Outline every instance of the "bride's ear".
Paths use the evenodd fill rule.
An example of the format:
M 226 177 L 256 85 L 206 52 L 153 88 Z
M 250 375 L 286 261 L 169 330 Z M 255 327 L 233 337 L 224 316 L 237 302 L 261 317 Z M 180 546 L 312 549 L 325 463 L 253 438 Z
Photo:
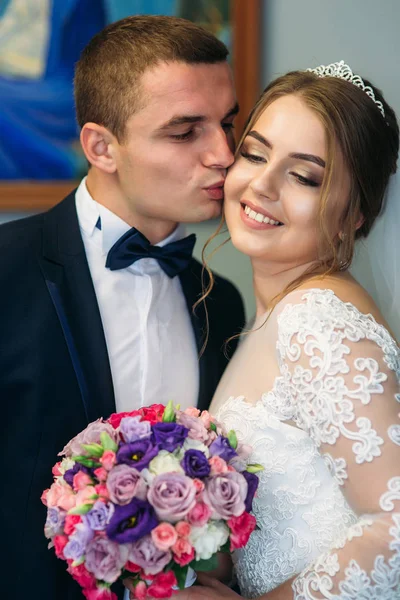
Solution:
M 356 223 L 356 231 L 358 231 L 362 226 L 365 220 L 364 216 L 360 213 L 359 217 Z

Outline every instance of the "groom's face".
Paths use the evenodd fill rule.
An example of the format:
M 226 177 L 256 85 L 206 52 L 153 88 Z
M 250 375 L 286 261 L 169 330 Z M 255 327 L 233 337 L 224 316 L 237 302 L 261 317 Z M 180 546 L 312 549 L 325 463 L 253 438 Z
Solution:
M 227 63 L 189 65 L 181 62 L 163 63 L 144 73 L 141 83 L 142 106 L 127 121 L 125 140 L 120 143 L 115 142 L 114 153 L 121 194 L 131 213 L 130 221 L 154 243 L 171 232 L 178 222 L 197 222 L 218 217 L 222 211 L 223 189 L 227 168 L 232 164 L 234 147 L 233 122 L 238 109 L 230 68 Z

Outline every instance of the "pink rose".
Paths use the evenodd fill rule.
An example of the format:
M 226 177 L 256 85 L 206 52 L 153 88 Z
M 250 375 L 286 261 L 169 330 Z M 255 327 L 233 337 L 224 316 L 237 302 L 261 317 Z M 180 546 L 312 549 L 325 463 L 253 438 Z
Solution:
M 90 589 L 96 587 L 96 580 L 93 575 L 88 572 L 84 564 L 83 563 L 78 566 L 74 567 L 69 563 L 68 571 L 81 587 Z
M 230 540 L 230 551 L 233 551 L 246 545 L 252 532 L 253 532 L 256 526 L 256 518 L 252 515 L 246 512 L 238 517 L 233 517 L 227 521 L 229 527 L 231 531 Z
M 182 412 L 185 414 L 192 417 L 198 417 L 200 413 L 200 411 L 198 408 L 194 407 L 188 407 Z
M 83 489 L 78 491 L 75 498 L 76 498 L 76 506 L 77 506 L 84 504 L 90 504 L 95 502 L 97 500 L 90 498 L 95 495 L 96 495 L 96 491 L 94 486 L 87 486 L 87 487 Z
M 112 592 L 110 588 L 106 587 L 96 588 L 83 589 L 82 592 L 87 600 L 118 600 L 116 594 Z
M 81 432 L 69 442 L 59 454 L 59 456 L 65 455 L 65 456 L 69 457 L 73 455 L 85 455 L 87 454 L 86 450 L 82 447 L 82 444 L 100 443 L 100 434 L 105 430 L 116 443 L 118 439 L 118 434 L 109 423 L 101 421 L 103 420 L 98 418 L 98 420 L 89 424 L 86 429 Z
M 174 523 L 184 518 L 194 505 L 195 503 L 196 490 L 192 480 L 188 477 L 179 473 L 164 473 L 155 477 L 148 491 L 148 500 L 155 510 L 159 519 L 168 521 Z
M 82 517 L 79 515 L 68 515 L 67 513 L 65 520 L 64 526 L 64 530 L 65 534 L 69 536 L 74 533 L 77 525 L 82 522 Z M 89 587 L 87 586 L 81 586 L 84 587 Z
M 174 561 L 182 567 L 190 563 L 194 559 L 195 553 L 194 547 L 190 543 L 187 539 L 179 538 L 172 548 Z
M 95 477 L 99 480 L 98 481 L 102 482 L 107 480 L 108 474 L 105 468 L 104 467 L 100 467 L 96 469 L 95 468 L 94 473 Z
M 225 473 L 228 471 L 228 467 L 226 461 L 221 458 L 222 457 L 216 455 L 212 457 L 208 460 L 208 461 L 211 468 L 211 475 L 213 475 Z
M 112 468 L 116 463 L 116 453 L 110 450 L 106 450 L 100 458 L 99 460 L 103 467 L 106 471 L 110 471 Z
M 212 419 L 210 413 L 206 410 L 203 410 L 200 415 L 200 417 L 203 422 L 203 423 L 208 430 L 212 421 Z
M 163 551 L 167 551 L 177 540 L 178 536 L 177 532 L 173 526 L 169 523 L 161 523 L 151 531 L 151 537 L 155 545 L 159 550 Z
M 41 502 L 46 506 L 48 506 L 47 498 L 48 492 L 49 494 L 49 489 L 47 489 L 43 491 L 41 497 Z
M 68 486 L 61 486 L 62 488 L 61 494 L 58 499 L 57 504 L 58 507 L 64 509 L 62 510 L 68 511 L 75 507 L 76 501 L 76 497 L 72 489 Z
M 197 502 L 193 508 L 192 508 L 187 517 L 190 524 L 197 527 L 201 527 L 206 524 L 209 520 L 211 516 L 212 512 L 211 508 L 204 502 Z
M 135 496 L 141 500 L 145 500 L 147 495 L 147 487 L 146 483 L 138 470 L 125 464 L 121 464 L 114 467 L 109 473 L 106 485 L 109 492 L 110 498 L 114 503 L 121 505 L 128 504 Z
M 92 485 L 92 480 L 90 476 L 86 473 L 84 471 L 80 470 L 74 475 L 73 480 L 73 489 L 76 491 L 83 489 L 88 485 Z
M 234 516 L 238 518 L 245 510 L 245 501 L 248 489 L 248 485 L 246 480 L 243 475 L 235 471 L 230 473 L 229 470 L 226 474 L 214 475 L 209 478 L 206 485 L 206 489 L 207 501 L 214 510 L 217 517 L 226 520 Z
M 46 505 L 49 507 L 57 507 L 58 505 L 58 500 L 61 496 L 63 492 L 63 487 L 66 487 L 65 486 L 58 482 L 54 482 L 51 486 L 47 491 L 46 496 Z
M 103 483 L 101 484 L 97 484 L 95 487 L 96 493 L 100 496 L 100 500 L 105 501 L 110 499 L 109 494 L 109 492 L 107 486 Z
M 145 600 L 147 596 L 147 587 L 144 581 L 140 581 L 135 585 L 133 594 L 135 599 L 138 600 Z
M 185 521 L 179 521 L 175 526 L 176 531 L 179 537 L 185 538 L 189 538 L 188 537 L 191 531 L 191 527 L 189 523 Z
M 199 479 L 196 478 L 192 480 L 196 490 L 196 496 L 197 496 L 203 492 L 205 488 L 205 486 L 204 482 Z
M 57 462 L 52 468 L 52 473 L 55 477 L 57 476 L 61 476 L 62 473 L 61 473 L 59 468 L 61 464 L 61 462 Z
M 181 412 L 177 417 L 177 423 L 185 427 L 189 430 L 188 437 L 192 439 L 198 440 L 204 443 L 208 438 L 208 432 L 204 425 L 203 421 L 200 418 L 191 416 Z
M 61 559 L 65 560 L 64 553 L 64 551 L 63 553 L 65 547 L 68 542 L 68 537 L 64 535 L 56 535 L 53 540 L 55 549 L 56 556 Z
M 177 585 L 176 577 L 172 570 L 165 573 L 161 573 L 156 576 L 147 591 L 149 598 L 168 598 L 172 596 L 173 587 Z

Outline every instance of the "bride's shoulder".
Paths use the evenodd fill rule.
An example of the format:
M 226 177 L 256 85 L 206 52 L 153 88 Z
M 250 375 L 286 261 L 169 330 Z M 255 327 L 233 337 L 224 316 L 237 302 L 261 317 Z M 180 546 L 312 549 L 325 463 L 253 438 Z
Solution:
M 278 302 L 274 310 L 276 322 L 282 326 L 299 326 L 301 322 L 313 323 L 317 328 L 324 324 L 329 324 L 330 326 L 351 324 L 361 329 L 378 329 L 394 338 L 387 323 L 373 299 L 368 293 L 351 275 L 341 277 L 329 276 L 319 279 L 310 280 L 289 293 Z

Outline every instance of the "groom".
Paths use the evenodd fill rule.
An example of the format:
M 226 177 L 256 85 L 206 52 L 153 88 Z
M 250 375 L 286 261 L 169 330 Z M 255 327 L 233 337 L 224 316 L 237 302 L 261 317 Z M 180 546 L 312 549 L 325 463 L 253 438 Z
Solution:
M 56 559 L 42 534 L 46 512 L 40 501 L 41 492 L 51 484 L 51 468 L 65 443 L 92 421 L 116 411 L 128 411 L 145 404 L 173 401 L 206 409 L 227 362 L 221 349 L 225 340 L 239 331 L 244 321 L 242 301 L 234 286 L 217 276 L 214 291 L 207 301 L 208 319 L 201 304 L 194 315 L 191 308 L 202 293 L 201 265 L 190 256 L 194 241 L 178 223 L 202 222 L 220 216 L 226 170 L 233 161 L 233 123 L 237 107 L 225 46 L 206 31 L 189 22 L 176 18 L 137 16 L 114 23 L 95 36 L 84 51 L 76 69 L 75 86 L 76 112 L 81 131 L 81 144 L 89 164 L 88 174 L 75 191 L 49 212 L 0 227 L 1 251 L 0 255 L 1 317 L 0 392 L 4 407 L 2 445 L 3 456 L 1 526 L 3 545 L 1 596 L 18 600 L 79 600 L 82 596 L 79 587 L 65 571 L 65 562 Z M 209 326 L 209 339 L 203 355 L 197 359 Z

